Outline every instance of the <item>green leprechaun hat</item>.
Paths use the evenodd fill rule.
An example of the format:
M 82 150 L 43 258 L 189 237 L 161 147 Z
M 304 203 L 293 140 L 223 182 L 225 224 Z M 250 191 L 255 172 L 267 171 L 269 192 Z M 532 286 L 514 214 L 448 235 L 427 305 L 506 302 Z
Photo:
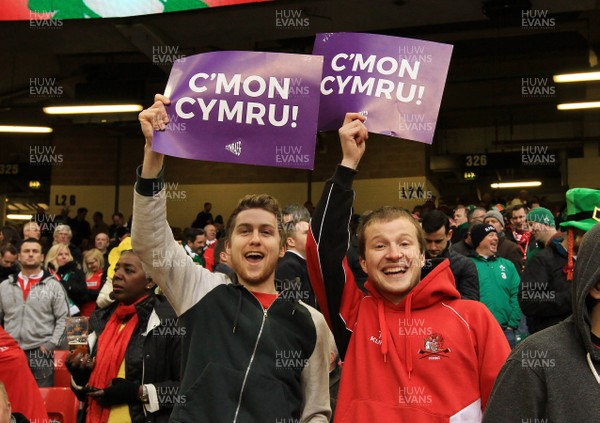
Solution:
M 587 188 L 575 188 L 567 191 L 566 195 L 567 207 L 567 215 L 564 221 L 560 223 L 561 229 L 576 228 L 587 232 L 596 224 L 600 222 L 600 190 L 596 190 Z

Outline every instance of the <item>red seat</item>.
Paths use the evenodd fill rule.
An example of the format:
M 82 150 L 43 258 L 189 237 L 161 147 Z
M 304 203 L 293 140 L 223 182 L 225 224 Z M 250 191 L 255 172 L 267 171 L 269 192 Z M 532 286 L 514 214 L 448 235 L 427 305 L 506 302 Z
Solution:
M 70 388 L 60 387 L 53 387 L 49 388 L 39 388 L 49 417 L 52 421 L 56 421 L 62 423 L 76 423 L 80 403 Z
M 54 387 L 70 387 L 71 376 L 65 364 L 66 357 L 69 353 L 69 350 L 55 350 L 54 353 Z

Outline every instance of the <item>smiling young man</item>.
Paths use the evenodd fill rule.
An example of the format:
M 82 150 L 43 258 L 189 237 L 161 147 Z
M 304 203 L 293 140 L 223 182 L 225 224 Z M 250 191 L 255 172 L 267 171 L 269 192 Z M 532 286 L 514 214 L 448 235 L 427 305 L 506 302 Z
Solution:
M 184 322 L 187 331 L 183 345 L 181 394 L 185 401 L 175 406 L 171 422 L 311 422 L 327 422 L 330 414 L 328 375 L 329 365 L 329 334 L 323 316 L 312 308 L 275 290 L 275 270 L 278 259 L 283 255 L 283 246 L 280 208 L 276 200 L 268 195 L 248 195 L 241 199 L 228 221 L 226 249 L 236 274 L 232 281 L 225 275 L 196 266 L 174 239 L 166 219 L 166 196 L 159 194 L 163 187 L 163 155 L 153 152 L 151 147 L 154 130 L 163 130 L 168 122 L 166 107 L 171 101 L 157 94 L 153 106 L 141 112 L 139 118 L 146 141 L 144 160 L 135 188 L 132 245 L 145 267 Z
M 358 231 L 361 266 L 368 276 L 365 295 L 356 285 L 345 257 L 349 239 L 348 227 L 339 222 L 350 222 L 354 195 L 352 184 L 358 164 L 364 153 L 368 133 L 361 114 L 349 113 L 339 131 L 343 157 L 332 178 L 326 184 L 321 198 L 314 212 L 307 244 L 307 257 L 311 281 L 319 304 L 331 327 L 344 362 L 334 422 L 403 422 L 436 423 L 453 421 L 476 422 L 480 420 L 496 376 L 509 353 L 509 347 L 497 322 L 482 303 L 460 299 L 447 259 L 432 259 L 437 265 L 422 274 L 426 247 L 424 234 L 418 222 L 406 211 L 393 207 L 383 207 L 363 216 Z

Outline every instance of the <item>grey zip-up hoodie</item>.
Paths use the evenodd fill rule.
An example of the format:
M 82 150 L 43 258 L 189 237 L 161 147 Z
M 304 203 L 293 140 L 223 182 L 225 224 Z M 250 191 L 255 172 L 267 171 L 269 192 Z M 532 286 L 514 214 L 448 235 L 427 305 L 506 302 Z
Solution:
M 49 274 L 45 271 L 40 282 L 32 287 L 25 301 L 23 297 L 23 292 L 17 281 L 17 274 L 10 275 L 8 279 L 0 283 L 0 321 L 6 330 L 18 343 L 23 350 L 30 350 L 44 345 L 48 350 L 54 350 L 59 344 L 65 330 L 65 318 L 68 314 L 68 305 L 64 288 Z
M 589 296 L 590 289 L 600 282 L 600 224 L 596 224 L 585 236 L 580 248 L 573 281 L 573 315 L 563 322 L 534 334 L 518 345 L 509 358 L 498 376 L 483 418 L 484 423 L 574 422 L 581 423 L 597 423 L 600 419 L 600 350 L 592 343 L 590 316 L 592 308 L 600 305 Z

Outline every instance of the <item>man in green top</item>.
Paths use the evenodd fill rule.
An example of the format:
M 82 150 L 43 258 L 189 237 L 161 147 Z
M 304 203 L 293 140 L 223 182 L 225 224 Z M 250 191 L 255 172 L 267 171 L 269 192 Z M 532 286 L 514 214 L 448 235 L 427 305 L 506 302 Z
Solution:
M 476 252 L 471 257 L 476 266 L 480 282 L 480 299 L 492 313 L 504 331 L 511 348 L 515 346 L 516 342 L 514 330 L 519 327 L 521 312 L 518 301 L 518 296 L 520 281 L 519 273 L 513 263 L 504 258 L 496 256 L 498 241 L 498 235 L 494 225 L 478 224 L 471 229 L 471 239 Z

